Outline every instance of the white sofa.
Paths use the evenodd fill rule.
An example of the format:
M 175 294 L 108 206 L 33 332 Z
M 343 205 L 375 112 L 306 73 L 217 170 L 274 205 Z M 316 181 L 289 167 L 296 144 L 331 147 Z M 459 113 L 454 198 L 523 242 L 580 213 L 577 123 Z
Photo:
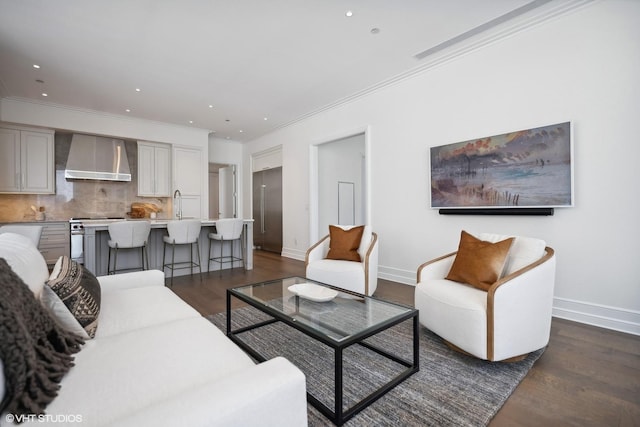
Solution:
M 164 275 L 159 270 L 98 277 L 101 289 L 101 308 L 95 338 L 89 339 L 75 356 L 75 364 L 62 380 L 58 396 L 46 408 L 48 419 L 44 422 L 33 420 L 22 425 L 61 425 L 69 417 L 79 416 L 83 427 L 98 426 L 307 426 L 307 412 L 305 378 L 301 371 L 284 358 L 277 358 L 257 365 L 216 327 L 164 286 Z M 8 233 L 0 236 L 0 255 L 38 296 L 49 274 L 45 261 L 34 246 L 22 236 Z M 0 368 L 0 397 L 5 393 L 4 376 Z M 0 425 L 9 425 L 6 414 L 1 414 Z

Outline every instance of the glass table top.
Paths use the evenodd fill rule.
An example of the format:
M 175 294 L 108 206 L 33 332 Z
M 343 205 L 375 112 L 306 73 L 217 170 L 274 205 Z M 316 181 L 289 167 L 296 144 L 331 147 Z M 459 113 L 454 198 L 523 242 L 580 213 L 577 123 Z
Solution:
M 292 277 L 234 288 L 230 290 L 232 295 L 241 296 L 261 305 L 265 306 L 294 321 L 305 326 L 309 329 L 338 343 L 353 336 L 378 328 L 415 312 L 413 308 L 385 301 L 375 298 L 341 291 L 340 289 L 299 277 Z M 295 291 L 302 292 L 303 296 L 298 296 Z

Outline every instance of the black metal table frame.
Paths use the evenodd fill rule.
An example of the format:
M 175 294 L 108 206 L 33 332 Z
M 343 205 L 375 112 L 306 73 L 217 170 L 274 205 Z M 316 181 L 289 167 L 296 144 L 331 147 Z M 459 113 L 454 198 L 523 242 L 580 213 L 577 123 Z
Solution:
M 226 328 L 228 337 L 256 360 L 263 362 L 267 359 L 239 338 L 239 334 L 280 321 L 304 333 L 308 336 L 334 349 L 335 374 L 335 407 L 333 411 L 323 403 L 307 391 L 307 398 L 309 402 L 334 423 L 340 426 L 414 373 L 419 371 L 419 333 L 418 310 L 413 310 L 389 320 L 366 329 L 352 336 L 337 344 L 311 327 L 303 324 L 273 308 L 232 289 L 228 289 L 226 296 Z M 405 370 L 349 408 L 343 409 L 343 351 L 354 344 L 358 344 L 406 367 Z M 368 343 L 363 340 L 410 319 L 413 319 L 413 361 L 409 362 Z M 234 330 L 231 329 L 231 300 L 232 296 L 269 315 L 274 318 Z M 326 285 L 331 288 L 360 297 L 366 297 L 363 295 Z M 268 281 L 259 284 L 273 283 L 277 281 Z

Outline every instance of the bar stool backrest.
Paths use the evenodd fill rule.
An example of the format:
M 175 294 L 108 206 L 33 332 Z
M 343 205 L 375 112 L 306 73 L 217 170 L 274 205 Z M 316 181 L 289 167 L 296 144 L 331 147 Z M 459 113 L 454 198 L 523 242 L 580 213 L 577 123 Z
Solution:
M 213 237 L 217 240 L 226 240 L 224 241 L 240 239 L 243 228 L 243 219 L 239 218 L 226 218 L 222 219 L 216 220 L 215 227 L 216 225 L 216 233 L 213 233 Z
M 150 233 L 150 221 L 137 221 L 127 221 L 115 222 L 108 225 L 108 228 L 110 237 L 109 246 L 114 247 L 116 243 L 119 248 L 133 248 L 145 246 L 148 240 L 148 237 Z
M 167 229 L 171 243 L 180 244 L 194 243 L 198 239 L 202 225 L 200 219 L 195 219 L 191 220 L 175 220 L 167 222 Z

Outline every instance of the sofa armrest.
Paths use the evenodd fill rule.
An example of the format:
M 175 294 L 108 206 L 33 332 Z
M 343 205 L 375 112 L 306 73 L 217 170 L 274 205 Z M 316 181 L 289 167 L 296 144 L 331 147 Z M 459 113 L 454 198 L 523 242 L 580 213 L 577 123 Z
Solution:
M 493 353 L 494 360 L 501 360 L 504 354 L 525 354 L 543 347 L 547 345 L 549 340 L 552 314 L 556 264 L 553 249 L 547 248 L 547 253 L 538 263 L 524 268 L 504 277 L 494 284 L 488 294 L 488 320 L 492 329 L 494 346 Z
M 305 259 L 305 266 L 312 262 L 324 259 L 328 253 L 330 245 L 330 241 L 329 234 L 311 247 L 307 251 Z
M 377 233 L 372 233 L 372 241 L 367 252 L 366 256 L 364 261 L 366 270 L 366 280 L 365 278 L 366 286 L 366 290 L 365 294 L 369 295 L 373 295 L 373 294 L 377 288 L 378 278 L 378 265 L 379 253 L 377 237 Z
M 305 377 L 303 373 L 285 358 L 278 357 L 248 369 L 232 374 L 217 381 L 193 388 L 170 399 L 145 408 L 114 423 L 119 426 L 138 426 L 142 425 L 169 426 L 183 425 L 192 427 L 205 426 L 227 426 L 296 427 L 307 426 L 307 410 Z
M 165 282 L 165 277 L 163 272 L 159 270 L 148 270 L 144 271 L 140 271 L 114 275 L 102 276 L 97 278 L 103 290 L 114 290 L 136 288 L 152 286 L 164 286 Z
M 456 252 L 454 252 L 426 262 L 418 267 L 417 274 L 416 283 L 428 280 L 436 280 L 443 279 L 447 276 L 455 258 Z

